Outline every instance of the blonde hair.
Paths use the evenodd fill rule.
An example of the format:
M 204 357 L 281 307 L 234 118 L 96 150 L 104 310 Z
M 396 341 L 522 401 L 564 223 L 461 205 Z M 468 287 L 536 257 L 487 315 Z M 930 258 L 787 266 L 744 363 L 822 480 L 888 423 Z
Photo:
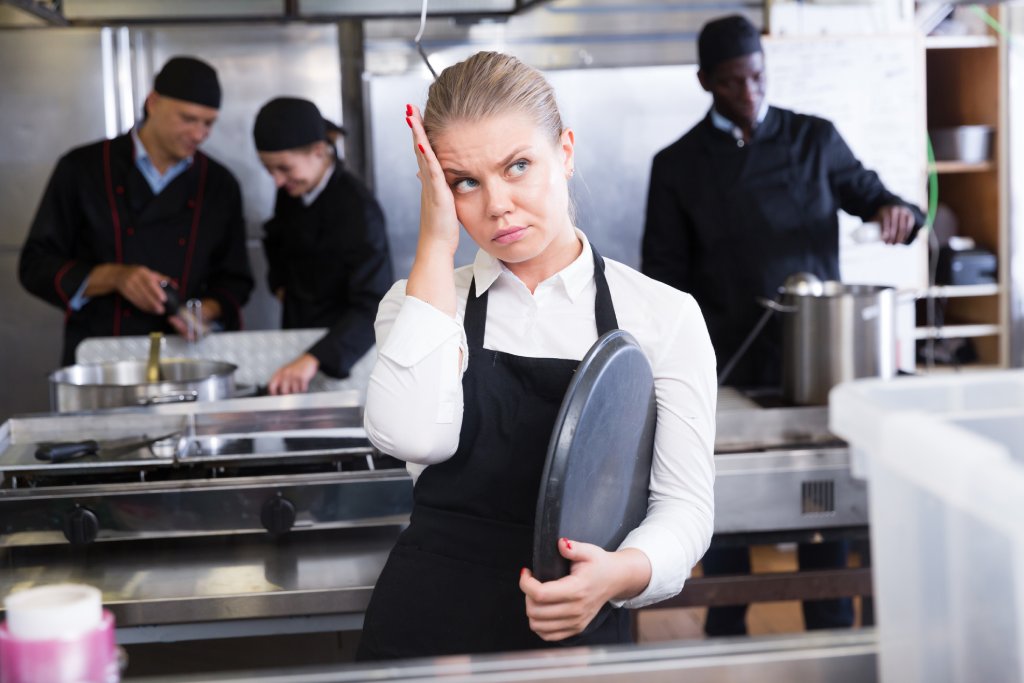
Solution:
M 540 128 L 547 131 L 553 143 L 557 142 L 563 130 L 562 121 L 552 88 L 540 72 L 512 56 L 495 52 L 479 52 L 469 58 L 444 70 L 429 89 L 423 118 L 425 131 L 432 145 L 441 132 L 457 121 L 475 121 L 494 116 L 517 112 L 530 116 Z

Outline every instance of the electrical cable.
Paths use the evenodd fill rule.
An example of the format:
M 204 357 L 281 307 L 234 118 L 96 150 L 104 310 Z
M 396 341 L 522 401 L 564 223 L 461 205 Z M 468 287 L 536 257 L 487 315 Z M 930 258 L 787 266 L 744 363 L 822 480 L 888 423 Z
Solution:
M 929 333 L 926 343 L 927 368 L 934 369 L 935 357 L 936 310 L 935 283 L 937 271 L 939 247 L 938 238 L 933 228 L 938 206 L 938 176 L 933 146 L 929 136 L 926 132 L 928 183 L 928 212 L 925 225 L 922 229 L 928 231 L 928 279 L 926 293 L 926 327 Z
M 435 80 L 437 79 L 438 75 L 430 63 L 427 55 L 422 46 L 421 41 L 425 28 L 428 5 L 428 0 L 422 0 L 419 28 L 414 40 L 418 53 Z
M 984 23 L 994 30 L 1004 39 L 1011 40 L 1011 36 L 1002 23 L 989 14 L 981 5 L 975 4 L 970 6 L 970 11 L 982 19 Z

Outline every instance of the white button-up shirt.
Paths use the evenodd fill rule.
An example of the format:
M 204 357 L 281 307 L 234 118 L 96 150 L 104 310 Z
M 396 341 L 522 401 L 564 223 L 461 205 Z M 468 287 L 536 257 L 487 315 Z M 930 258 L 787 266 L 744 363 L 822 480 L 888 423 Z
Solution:
M 499 261 L 481 249 L 472 265 L 455 269 L 458 309 L 454 319 L 425 302 L 405 294 L 406 280 L 396 283 L 381 302 L 375 326 L 379 357 L 369 379 L 364 422 L 370 441 L 382 451 L 406 461 L 414 478 L 427 466 L 447 460 L 457 450 L 463 410 L 461 376 L 469 362 L 462 322 L 470 283 L 475 276 L 477 293 L 489 292 L 484 348 L 525 357 L 581 359 L 597 339 L 594 317 L 596 289 L 592 251 L 584 233 L 577 231 L 584 247 L 579 257 L 563 270 L 538 285 L 533 293 Z M 632 334 L 652 364 L 657 405 L 657 422 L 647 518 L 619 546 L 640 549 L 650 560 L 653 576 L 643 593 L 621 604 L 633 608 L 664 600 L 678 593 L 691 570 L 707 549 L 713 529 L 714 436 L 717 386 L 715 356 L 700 309 L 691 296 L 649 278 L 620 263 L 605 258 L 605 272 L 619 326 Z

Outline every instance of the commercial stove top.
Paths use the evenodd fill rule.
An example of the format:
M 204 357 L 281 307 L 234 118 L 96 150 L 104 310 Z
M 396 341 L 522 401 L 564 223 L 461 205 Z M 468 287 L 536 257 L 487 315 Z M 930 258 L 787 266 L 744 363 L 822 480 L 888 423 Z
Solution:
M 90 413 L 15 417 L 0 426 L 0 546 L 63 543 L 79 544 L 126 539 L 257 532 L 279 534 L 300 529 L 391 524 L 405 520 L 411 508 L 411 481 L 399 462 L 377 453 L 366 439 L 357 395 L 341 393 L 301 397 L 270 397 Z M 98 451 L 60 462 L 40 459 L 41 445 L 93 440 Z

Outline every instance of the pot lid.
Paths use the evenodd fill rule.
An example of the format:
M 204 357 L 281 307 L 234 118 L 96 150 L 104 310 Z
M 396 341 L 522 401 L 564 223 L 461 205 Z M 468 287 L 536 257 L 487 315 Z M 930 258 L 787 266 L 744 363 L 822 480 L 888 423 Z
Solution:
M 820 296 L 824 294 L 824 284 L 822 280 L 812 273 L 806 272 L 798 272 L 788 276 L 780 289 L 780 293 L 791 294 L 801 296 Z

